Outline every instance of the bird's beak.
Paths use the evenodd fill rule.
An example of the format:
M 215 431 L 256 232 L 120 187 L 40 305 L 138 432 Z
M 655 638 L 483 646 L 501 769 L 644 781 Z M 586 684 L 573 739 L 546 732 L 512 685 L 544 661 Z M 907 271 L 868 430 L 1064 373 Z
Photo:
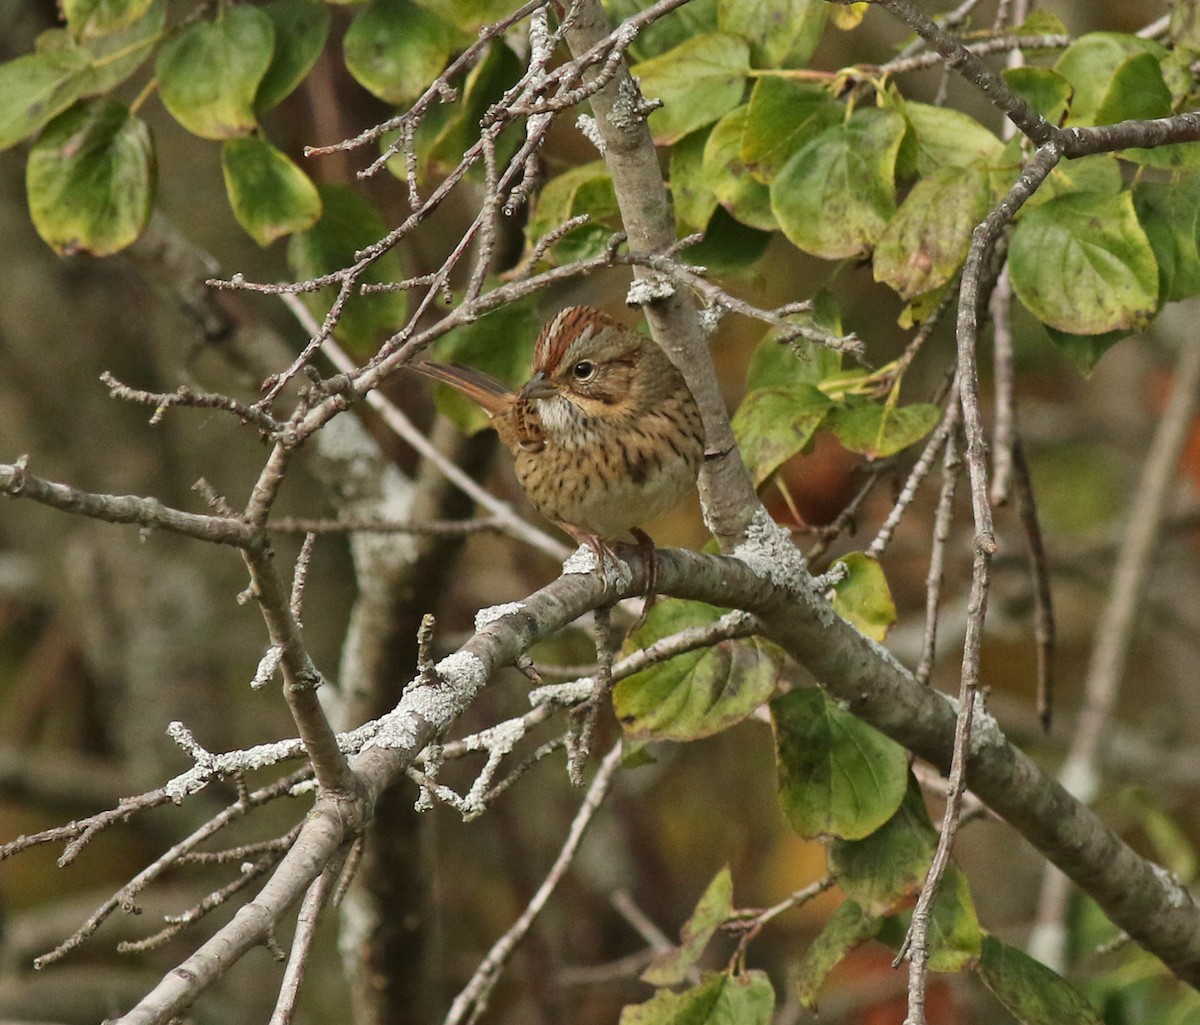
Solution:
M 519 398 L 527 400 L 549 398 L 553 397 L 557 392 L 555 385 L 549 380 L 543 371 L 537 371 L 521 389 L 519 393 Z

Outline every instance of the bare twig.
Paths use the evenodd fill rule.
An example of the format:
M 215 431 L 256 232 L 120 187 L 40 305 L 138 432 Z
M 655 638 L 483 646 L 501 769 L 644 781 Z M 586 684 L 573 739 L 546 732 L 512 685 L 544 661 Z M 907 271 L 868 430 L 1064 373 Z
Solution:
M 468 983 L 455 999 L 445 1020 L 445 1025 L 458 1025 L 476 1020 L 486 1007 L 489 996 L 501 972 L 547 902 L 573 861 L 583 837 L 595 814 L 607 795 L 615 772 L 621 761 L 621 745 L 617 744 L 605 756 L 590 784 L 582 806 L 572 822 L 565 842 L 547 876 L 513 926 L 496 941 Z

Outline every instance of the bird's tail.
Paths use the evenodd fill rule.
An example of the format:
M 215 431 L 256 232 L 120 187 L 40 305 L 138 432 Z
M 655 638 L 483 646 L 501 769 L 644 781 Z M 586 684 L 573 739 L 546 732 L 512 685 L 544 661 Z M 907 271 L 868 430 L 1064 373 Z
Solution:
M 453 387 L 481 406 L 489 416 L 494 416 L 507 405 L 511 404 L 514 394 L 511 388 L 487 374 L 477 369 L 457 364 L 446 365 L 433 362 L 424 361 L 410 364 L 409 368 L 428 377 Z

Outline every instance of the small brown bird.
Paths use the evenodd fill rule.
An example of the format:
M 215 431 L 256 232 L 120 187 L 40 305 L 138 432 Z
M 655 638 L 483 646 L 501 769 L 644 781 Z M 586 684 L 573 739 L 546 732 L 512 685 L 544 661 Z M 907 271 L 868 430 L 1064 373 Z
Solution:
M 588 544 L 602 560 L 606 541 L 622 540 L 633 534 L 643 545 L 650 542 L 639 525 L 674 505 L 695 483 L 704 450 L 702 421 L 693 397 L 679 372 L 655 343 L 594 309 L 579 306 L 566 308 L 545 325 L 535 345 L 532 377 L 518 392 L 480 371 L 462 366 L 424 362 L 411 365 L 414 370 L 457 389 L 484 408 L 504 445 L 514 453 L 518 479 L 534 507 L 579 542 Z

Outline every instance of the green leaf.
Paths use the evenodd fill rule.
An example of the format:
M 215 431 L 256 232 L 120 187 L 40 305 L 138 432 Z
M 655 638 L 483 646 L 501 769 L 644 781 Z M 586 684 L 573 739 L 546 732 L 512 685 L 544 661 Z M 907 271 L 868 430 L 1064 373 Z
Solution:
M 557 228 L 568 219 L 584 214 L 590 218 L 588 223 L 565 234 L 551 249 L 550 253 L 556 262 L 565 262 L 602 252 L 614 230 L 620 227 L 620 217 L 615 194 L 606 166 L 601 159 L 567 171 L 550 180 L 542 190 L 526 228 L 527 243 L 531 248 L 547 233 Z
M 1065 332 L 1088 335 L 1144 326 L 1156 312 L 1158 299 L 1158 270 L 1149 240 L 1139 223 L 1129 191 L 1115 196 L 1084 194 L 1063 196 L 1027 211 L 1017 224 L 1010 244 L 1009 263 L 1013 289 L 1027 309 L 1046 324 Z
M 863 909 L 872 915 L 881 915 L 893 911 L 903 901 L 918 893 L 926 876 L 937 845 L 937 834 L 930 820 L 919 786 L 910 773 L 904 799 L 895 814 L 876 830 L 864 838 L 855 840 L 832 840 L 827 850 L 828 868 L 837 875 L 838 886 Z
M 661 989 L 646 1003 L 624 1007 L 619 1020 L 620 1025 L 769 1025 L 774 1007 L 774 991 L 766 974 L 760 971 L 751 971 L 734 976 L 723 973 L 713 973 L 704 977 L 700 984 L 678 993 Z
M 481 370 L 513 386 L 523 383 L 529 376 L 534 346 L 541 327 L 531 298 L 501 307 L 468 324 L 453 329 L 434 345 L 434 356 L 441 362 L 459 362 Z M 491 421 L 478 405 L 448 386 L 438 386 L 436 396 L 438 409 L 466 433 L 475 433 L 487 427 Z
M 1024 1025 L 1103 1025 L 1101 1016 L 1076 989 L 1053 971 L 1027 955 L 987 934 L 982 940 L 982 955 L 977 972 L 985 984 L 1006 1008 Z
M 1053 68 L 1071 83 L 1073 96 L 1065 124 L 1069 127 L 1098 125 L 1102 108 L 1110 96 L 1115 76 L 1130 57 L 1148 54 L 1159 60 L 1167 51 L 1158 43 L 1131 35 L 1111 32 L 1095 32 L 1079 37 L 1061 56 Z
M 416 0 L 420 5 L 459 28 L 461 32 L 474 35 L 484 26 L 495 22 L 514 11 L 512 0 Z
M 148 11 L 155 0 L 61 0 L 60 6 L 70 32 L 77 40 L 106 35 L 129 27 Z
M 777 332 L 771 331 L 753 352 L 747 372 L 746 385 L 748 392 L 769 388 L 785 388 L 800 384 L 808 384 L 816 387 L 826 378 L 841 371 L 841 354 L 813 342 L 792 340 L 786 342 L 780 341 Z M 814 314 L 812 320 L 820 327 L 834 334 L 839 334 L 842 326 L 835 320 L 831 323 L 823 323 L 827 318 Z M 822 293 L 817 303 L 828 297 L 828 293 Z
M 741 161 L 759 181 L 769 184 L 793 153 L 825 129 L 843 120 L 846 110 L 823 85 L 767 76 L 757 81 L 752 91 L 742 141 Z
M 822 0 L 720 0 L 718 8 L 718 26 L 721 31 L 742 37 L 750 43 L 752 64 L 760 68 L 800 68 L 805 66 L 817 47 L 828 16 L 828 5 Z
M 84 252 L 99 256 L 111 255 L 132 243 L 145 227 L 153 206 L 157 168 L 148 127 L 122 104 L 110 99 L 78 106 L 60 116 L 48 126 L 31 151 L 26 169 L 26 183 L 32 221 L 41 238 L 62 256 Z
M 981 164 L 962 167 L 946 166 L 922 179 L 912 189 L 879 240 L 873 263 L 875 279 L 889 285 L 905 300 L 933 290 L 950 281 L 957 273 L 966 257 L 974 228 L 986 216 L 990 203 L 990 191 L 987 172 Z
M 6 148 L 35 133 L 74 103 L 83 93 L 81 67 L 73 69 L 61 67 L 42 54 L 28 54 L 0 65 L 0 148 Z
M 42 33 L 37 39 L 37 52 L 60 67 L 75 70 L 79 76 L 79 95 L 85 97 L 108 93 L 143 65 L 164 33 L 166 22 L 166 0 L 155 0 L 141 16 L 124 28 L 104 35 L 78 40 L 67 30 L 52 29 Z
M 648 99 L 662 99 L 663 107 L 650 114 L 649 123 L 655 142 L 661 145 L 672 144 L 691 132 L 717 120 L 741 103 L 749 65 L 749 47 L 744 39 L 723 33 L 710 33 L 689 40 L 669 51 L 634 66 L 630 72 L 639 80 L 643 95 Z
M 228 139 L 248 134 L 256 127 L 254 101 L 259 85 L 271 64 L 274 47 L 274 28 L 271 18 L 259 8 L 239 5 L 220 8 L 216 20 L 194 23 L 166 42 L 159 52 L 156 68 L 161 97 L 169 112 L 190 132 L 207 139 Z
M 773 700 L 770 705 L 775 732 L 780 803 L 792 828 L 804 838 L 833 837 L 860 839 L 875 831 L 895 813 L 905 795 L 907 776 L 907 755 L 903 748 L 828 700 L 818 688 L 798 688 Z
M 903 113 L 915 136 L 916 152 L 916 169 L 923 178 L 944 167 L 962 167 L 981 164 L 985 166 L 996 164 L 1003 152 L 1003 143 L 990 131 L 973 118 L 957 110 L 907 100 L 903 105 Z
M 642 980 L 656 986 L 674 986 L 684 981 L 688 972 L 698 961 L 709 941 L 718 929 L 732 914 L 732 879 L 730 870 L 727 865 L 713 879 L 701 897 L 692 915 L 682 928 L 680 946 L 657 956 L 640 976 Z
M 1086 193 L 1111 196 L 1116 196 L 1124 189 L 1124 180 L 1119 161 L 1110 154 L 1095 154 L 1073 160 L 1061 162 L 1049 175 L 1042 186 L 1026 205 L 1026 211 L 1058 197 Z
M 869 913 L 853 900 L 849 898 L 839 906 L 789 975 L 799 1003 L 815 1015 L 817 1011 L 817 994 L 826 977 L 851 951 L 875 936 L 880 926 L 879 918 Z
M 1052 69 L 1026 65 L 1004 70 L 1002 74 L 1007 84 L 1036 111 L 1049 122 L 1056 125 L 1063 120 L 1073 91 L 1070 82 L 1062 75 Z
M 929 949 L 928 967 L 931 971 L 953 973 L 975 966 L 980 961 L 983 937 L 965 874 L 952 862 L 947 866 L 933 904 L 928 935 Z
M 756 263 L 766 252 L 772 237 L 770 233 L 751 228 L 733 219 L 725 209 L 718 204 L 712 214 L 701 241 L 683 251 L 681 255 L 686 262 L 703 267 L 710 273 L 727 276 L 745 275 L 753 270 Z
M 686 136 L 671 147 L 669 171 L 671 196 L 677 220 L 682 228 L 700 232 L 705 228 L 718 204 L 718 200 L 709 183 L 704 171 L 704 155 L 709 133 L 709 129 L 702 129 Z
M 261 114 L 275 107 L 295 89 L 309 72 L 322 52 L 330 29 L 331 17 L 328 6 L 320 0 L 274 0 L 260 9 L 271 19 L 274 29 L 274 48 L 271 62 L 257 89 L 254 108 Z
M 881 458 L 895 454 L 924 437 L 940 421 L 941 413 L 939 407 L 930 404 L 920 403 L 903 406 L 872 402 L 862 402 L 839 407 L 831 413 L 829 425 L 845 448 L 872 458 Z
M 835 561 L 835 565 L 844 565 L 849 573 L 834 586 L 833 606 L 840 616 L 862 633 L 881 643 L 897 617 L 896 607 L 882 568 L 878 561 L 860 552 L 851 552 Z
M 1125 120 L 1165 117 L 1172 113 L 1172 96 L 1164 81 L 1160 62 L 1153 53 L 1139 53 L 1122 62 L 1115 70 L 1108 89 L 1095 115 L 1096 124 L 1110 124 Z
M 712 735 L 748 717 L 775 692 L 784 666 L 784 654 L 772 643 L 753 637 L 721 641 L 709 648 L 688 652 L 639 672 L 617 683 L 613 693 L 614 709 L 628 739 L 689 741 Z M 699 602 L 670 600 L 657 602 L 644 624 L 626 642 L 626 651 L 638 650 L 686 628 L 715 622 L 725 611 Z
M 814 386 L 802 383 L 784 387 L 760 389 L 747 394 L 732 418 L 732 428 L 744 461 L 757 487 L 765 481 L 781 464 L 801 451 L 809 442 L 823 423 L 832 406 L 831 401 Z
M 641 31 L 631 44 L 629 52 L 635 60 L 640 61 L 662 54 L 690 39 L 716 31 L 718 26 L 718 0 L 693 0 L 689 3 L 654 21 Z M 614 25 L 626 20 L 649 6 L 645 0 L 608 0 L 605 5 Z
M 314 184 L 292 160 L 260 135 L 228 139 L 223 145 L 221 157 L 226 189 L 236 220 L 260 246 L 266 246 L 279 237 L 311 228 L 321 216 L 321 198 Z
M 1084 378 L 1089 377 L 1102 356 L 1116 343 L 1130 336 L 1131 332 L 1128 328 L 1092 335 L 1079 335 L 1061 331 L 1044 324 L 1043 326 L 1051 342 L 1074 366 Z
M 1184 175 L 1172 183 L 1140 181 L 1133 188 L 1133 198 L 1138 219 L 1152 247 L 1159 272 L 1159 302 L 1182 300 L 1200 294 L 1200 175 Z
M 81 98 L 110 90 L 131 74 L 147 58 L 165 23 L 165 2 L 156 0 L 142 16 L 123 30 L 79 42 L 66 29 L 52 29 L 42 33 L 37 39 L 37 51 L 0 65 L 0 150 L 36 133 Z
M 301 280 L 319 277 L 355 263 L 355 254 L 376 242 L 387 233 L 387 223 L 361 191 L 335 184 L 321 185 L 318 190 L 322 205 L 320 220 L 308 230 L 293 234 L 288 243 L 288 264 L 293 277 Z M 407 301 L 405 293 L 380 292 L 351 296 L 332 333 L 354 355 L 364 357 L 376 351 L 381 343 L 401 328 L 406 319 Z M 360 280 L 365 283 L 386 283 L 399 281 L 403 276 L 400 259 L 394 250 L 384 254 L 366 270 Z M 323 321 L 334 300 L 335 290 L 303 293 L 302 299 L 314 315 Z
M 373 94 L 388 103 L 405 104 L 419 97 L 431 82 L 444 68 L 453 49 L 463 39 L 458 30 L 442 18 L 407 0 L 374 0 L 366 9 L 356 14 L 345 34 L 343 46 L 346 67 L 357 81 Z
M 415 143 L 418 155 L 420 178 L 428 179 L 446 174 L 461 162 L 464 152 L 478 139 L 480 122 L 487 112 L 521 76 L 524 68 L 514 52 L 501 42 L 495 42 L 488 48 L 487 55 L 468 74 L 461 89 L 462 99 L 454 105 L 440 104 L 433 107 L 417 129 Z M 497 166 L 503 165 L 515 151 L 520 142 L 522 120 L 506 127 L 495 142 Z M 389 169 L 402 180 L 406 174 L 406 157 L 398 154 L 389 161 Z M 467 173 L 484 175 L 484 168 L 478 163 Z
M 748 108 L 740 105 L 717 122 L 708 138 L 703 155 L 702 173 L 720 202 L 736 220 L 758 230 L 769 231 L 776 229 L 776 223 L 770 207 L 769 189 L 750 175 L 740 158 L 743 130 L 747 120 Z
M 771 206 L 784 234 L 797 247 L 822 258 L 833 259 L 865 255 L 875 245 L 895 211 L 893 171 L 905 128 L 903 117 L 893 111 L 860 109 L 845 123 L 829 127 L 792 155 L 771 184 Z

